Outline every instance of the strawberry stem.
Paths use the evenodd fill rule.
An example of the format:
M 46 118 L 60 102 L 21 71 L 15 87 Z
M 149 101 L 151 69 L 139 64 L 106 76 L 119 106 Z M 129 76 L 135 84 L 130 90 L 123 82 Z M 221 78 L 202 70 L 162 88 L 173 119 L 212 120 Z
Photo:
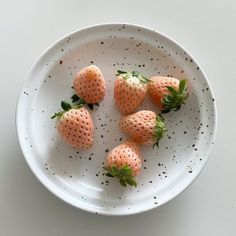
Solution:
M 177 90 L 170 86 L 166 86 L 169 92 L 169 95 L 165 95 L 162 99 L 163 109 L 161 112 L 162 114 L 170 112 L 173 108 L 174 111 L 176 111 L 180 110 L 182 104 L 185 104 L 185 102 L 188 96 L 187 89 L 187 80 L 181 80 L 179 85 L 179 89 Z
M 55 115 L 51 116 L 51 119 L 53 119 L 57 117 L 60 117 L 65 113 L 62 111 L 58 112 L 53 114 Z
M 105 167 L 103 168 L 107 171 L 106 176 L 110 177 L 114 177 L 118 178 L 121 185 L 125 187 L 128 185 L 137 187 L 137 183 L 134 176 L 132 175 L 132 171 L 130 167 L 126 165 L 120 168 L 115 167 L 117 166 L 112 165 L 111 167 Z

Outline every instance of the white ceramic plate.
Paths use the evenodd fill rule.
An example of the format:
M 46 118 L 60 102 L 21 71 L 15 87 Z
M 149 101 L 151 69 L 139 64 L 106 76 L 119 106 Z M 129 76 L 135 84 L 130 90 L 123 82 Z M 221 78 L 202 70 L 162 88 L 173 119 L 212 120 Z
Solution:
M 197 63 L 187 52 L 171 39 L 159 33 L 143 27 L 124 24 L 104 24 L 82 29 L 67 36 L 57 42 L 43 53 L 34 65 L 20 93 L 17 110 L 17 128 L 19 141 L 25 158 L 33 172 L 44 185 L 58 197 L 76 207 L 99 214 L 116 215 L 134 214 L 148 210 L 166 203 L 184 190 L 197 176 L 206 162 L 214 138 L 216 126 L 216 111 L 214 99 L 210 86 L 204 74 Z M 189 99 L 180 111 L 170 113 L 165 115 L 168 131 L 165 137 L 160 142 L 160 148 L 142 147 L 143 163 L 142 173 L 137 179 L 139 184 L 137 188 L 121 187 L 116 179 L 110 179 L 103 174 L 103 161 L 110 150 L 127 138 L 118 127 L 118 122 L 121 117 L 114 104 L 113 95 L 113 86 L 117 69 L 141 71 L 145 76 L 160 75 L 170 75 L 180 79 L 184 78 L 189 80 Z M 55 120 L 50 119 L 51 115 L 60 109 L 60 100 L 69 100 L 73 92 L 71 88 L 73 79 L 77 71 L 90 64 L 96 64 L 103 72 L 107 85 L 106 97 L 99 107 L 91 113 L 96 126 L 95 142 L 91 150 L 85 151 L 75 150 L 63 142 L 59 136 L 55 127 Z M 141 108 L 147 108 L 158 112 L 158 108 L 153 105 L 148 96 Z

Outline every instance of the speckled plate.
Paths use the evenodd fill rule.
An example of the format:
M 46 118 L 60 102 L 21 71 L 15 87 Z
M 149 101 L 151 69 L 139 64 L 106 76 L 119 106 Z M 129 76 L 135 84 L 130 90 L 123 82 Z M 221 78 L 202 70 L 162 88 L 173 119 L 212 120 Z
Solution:
M 124 24 L 104 24 L 83 29 L 70 34 L 58 41 L 41 55 L 32 68 L 28 79 L 24 85 L 20 94 L 17 109 L 17 128 L 19 141 L 26 160 L 34 173 L 43 184 L 58 197 L 76 207 L 99 214 L 116 215 L 126 215 L 142 212 L 164 204 L 182 192 L 197 176 L 206 162 L 213 142 L 216 126 L 216 109 L 213 94 L 205 75 L 191 55 L 171 39 L 155 31 L 139 26 Z M 149 147 L 142 147 L 143 163 L 142 173 L 137 179 L 139 184 L 137 188 L 123 187 L 114 179 L 110 179 L 103 174 L 104 159 L 109 151 L 127 138 L 118 127 L 118 122 L 121 117 L 114 104 L 113 95 L 114 80 L 117 69 L 140 71 L 147 76 L 158 75 L 173 76 L 180 79 L 184 78 L 189 80 L 189 99 L 179 112 L 172 112 L 165 115 L 168 131 L 165 137 L 161 140 L 159 149 L 153 149 Z M 71 88 L 73 79 L 77 71 L 90 64 L 95 64 L 101 68 L 107 83 L 107 90 L 105 100 L 91 113 L 96 126 L 95 135 L 95 143 L 89 151 L 79 151 L 72 148 L 63 142 L 59 136 L 55 127 L 55 120 L 50 119 L 51 115 L 58 111 L 61 100 L 69 100 L 73 92 Z M 145 108 L 158 112 L 158 108 L 152 104 L 148 96 L 140 109 Z

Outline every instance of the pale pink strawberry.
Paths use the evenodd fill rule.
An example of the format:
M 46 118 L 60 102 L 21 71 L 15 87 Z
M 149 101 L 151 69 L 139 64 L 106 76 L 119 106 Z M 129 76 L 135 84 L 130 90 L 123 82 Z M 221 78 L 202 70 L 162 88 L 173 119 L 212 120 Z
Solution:
M 185 101 L 187 98 L 187 92 L 186 94 L 187 86 L 187 82 L 188 81 L 184 80 L 179 81 L 179 80 L 173 77 L 153 76 L 155 77 L 151 77 L 151 79 L 148 85 L 148 90 L 151 97 L 154 103 L 155 103 L 162 109 L 162 113 L 166 113 L 172 110 L 173 109 L 176 111 L 180 109 L 181 105 L 185 103 Z
M 117 177 L 119 180 L 121 185 L 125 186 L 129 185 L 133 186 L 137 186 L 137 184 L 135 180 L 135 176 L 139 175 L 141 170 L 142 161 L 141 156 L 140 149 L 139 145 L 135 142 L 131 140 L 128 140 L 113 149 L 108 155 L 106 161 L 106 165 L 105 169 L 107 172 L 106 176 L 113 177 Z
M 145 95 L 147 91 L 147 85 L 148 79 L 144 77 L 141 73 L 135 71 L 131 72 L 127 72 L 119 70 L 118 69 L 114 89 L 114 94 L 115 102 L 119 109 L 121 113 L 126 114 L 130 114 L 134 112 L 137 107 L 139 107 L 142 103 L 145 97 Z
M 73 87 L 77 96 L 85 101 L 86 103 L 91 104 L 95 104 L 101 102 L 104 98 L 106 89 L 106 85 L 105 80 L 100 69 L 96 66 L 94 65 L 90 65 L 79 71 L 73 81 Z
M 87 149 L 91 147 L 93 143 L 94 137 L 94 126 L 93 121 L 87 109 L 81 106 L 81 105 L 73 107 L 68 103 L 64 101 L 61 102 L 61 106 L 64 110 L 57 113 L 56 113 L 51 117 L 52 119 L 56 117 L 58 117 L 58 121 L 57 128 L 60 134 L 65 141 L 73 147 L 75 148 L 82 149 Z
M 132 139 L 141 144 L 158 146 L 160 140 L 163 136 L 166 131 L 166 129 L 163 118 L 159 115 L 158 116 L 155 112 L 148 110 L 143 110 L 127 116 L 126 116 L 122 118 L 119 124 L 121 129 L 126 133 L 130 135 Z

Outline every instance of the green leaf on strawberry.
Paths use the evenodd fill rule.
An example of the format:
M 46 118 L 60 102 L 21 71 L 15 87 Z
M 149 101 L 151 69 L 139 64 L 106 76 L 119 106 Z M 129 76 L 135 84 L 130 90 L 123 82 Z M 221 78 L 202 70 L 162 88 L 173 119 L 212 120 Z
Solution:
M 149 79 L 143 76 L 140 72 L 136 71 L 128 72 L 120 70 L 117 70 L 117 72 L 116 76 L 119 76 L 120 75 L 126 80 L 132 77 L 134 77 L 138 78 L 141 83 L 146 83 L 150 81 Z
M 72 102 L 72 103 L 76 103 L 78 105 L 86 104 L 90 110 L 93 110 L 94 108 L 94 106 L 99 106 L 99 104 L 97 103 L 93 104 L 87 103 L 81 98 L 75 94 L 71 96 Z
M 54 115 L 50 118 L 53 119 L 57 117 L 58 118 L 62 117 L 63 114 L 68 111 L 72 109 L 78 109 L 82 107 L 82 104 L 78 104 L 73 106 L 69 103 L 65 101 L 61 101 L 61 107 L 63 110 L 56 113 L 54 113 Z
M 75 94 L 71 96 L 72 102 L 73 103 L 74 103 L 80 100 L 80 97 L 79 97 Z
M 185 102 L 188 96 L 187 89 L 187 80 L 181 80 L 179 84 L 179 89 L 177 90 L 170 86 L 165 87 L 169 90 L 169 95 L 165 95 L 162 99 L 163 108 L 161 112 L 162 113 L 167 113 L 171 111 L 173 109 L 174 111 L 178 111 L 181 107 L 182 104 L 185 104 Z
M 64 101 L 62 101 L 61 104 L 62 109 L 65 111 L 67 111 L 71 109 L 72 108 L 70 104 L 68 102 Z
M 77 105 L 84 104 L 85 104 L 85 101 L 81 98 L 75 94 L 70 98 L 72 99 L 72 103 L 75 103 L 76 101 Z
M 167 130 L 164 122 L 164 118 L 159 114 L 156 118 L 156 124 L 154 132 L 154 138 L 155 142 L 153 146 L 153 148 L 155 147 L 159 147 L 159 143 L 160 139 L 162 139 L 164 135 Z
M 119 181 L 122 186 L 127 187 L 127 183 L 122 179 L 119 180 Z
M 114 177 L 118 178 L 121 185 L 125 187 L 128 185 L 137 187 L 137 183 L 134 176 L 132 175 L 132 171 L 130 167 L 126 165 L 121 168 L 117 168 L 116 166 L 106 167 L 103 168 L 107 171 L 106 176 L 110 177 Z
M 94 106 L 99 106 L 99 104 L 98 103 L 92 104 L 88 104 L 87 102 L 87 106 L 92 110 L 94 109 Z

